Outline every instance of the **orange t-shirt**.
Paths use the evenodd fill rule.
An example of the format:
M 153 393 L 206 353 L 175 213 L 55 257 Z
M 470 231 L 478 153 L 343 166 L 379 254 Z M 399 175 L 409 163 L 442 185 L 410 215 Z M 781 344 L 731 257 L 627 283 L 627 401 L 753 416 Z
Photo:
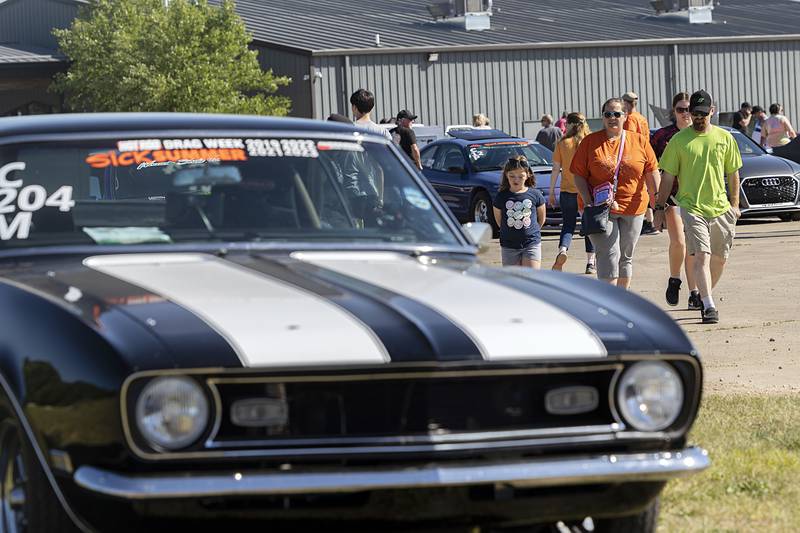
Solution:
M 553 161 L 561 164 L 561 174 L 560 189 L 562 192 L 577 193 L 577 188 L 575 187 L 573 174 L 570 171 L 571 161 L 576 150 L 578 144 L 573 136 L 572 138 L 564 138 L 557 143 L 553 155 Z
M 620 209 L 612 213 L 627 215 L 639 215 L 645 212 L 649 200 L 644 174 L 658 169 L 658 161 L 647 137 L 627 131 L 625 145 L 619 173 L 617 191 L 615 197 Z M 590 191 L 604 182 L 612 183 L 620 144 L 620 138 L 609 139 L 604 129 L 584 137 L 573 157 L 570 170 L 575 175 L 585 178 L 588 182 Z
M 645 136 L 649 140 L 650 131 L 649 130 L 649 126 L 646 118 L 641 114 L 634 110 L 631 114 L 629 114 L 623 127 L 626 130 L 635 132 Z

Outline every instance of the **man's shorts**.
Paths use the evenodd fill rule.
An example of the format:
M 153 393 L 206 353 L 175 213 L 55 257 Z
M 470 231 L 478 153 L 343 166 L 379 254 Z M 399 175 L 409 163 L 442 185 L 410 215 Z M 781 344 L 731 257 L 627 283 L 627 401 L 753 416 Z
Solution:
M 534 261 L 541 261 L 541 243 L 537 243 L 535 244 L 530 244 L 523 248 L 517 249 L 513 248 L 501 247 L 501 259 L 503 266 L 508 266 L 519 265 L 522 258 Z
M 715 218 L 707 218 L 690 212 L 681 207 L 680 211 L 684 226 L 684 230 L 686 239 L 687 253 L 693 255 L 700 253 L 706 253 L 727 259 L 733 244 L 737 219 L 732 209 Z

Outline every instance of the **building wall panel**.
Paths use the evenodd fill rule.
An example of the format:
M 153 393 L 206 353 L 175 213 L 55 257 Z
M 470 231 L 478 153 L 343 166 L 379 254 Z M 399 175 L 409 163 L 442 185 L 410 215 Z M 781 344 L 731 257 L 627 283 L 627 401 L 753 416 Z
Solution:
M 290 84 L 279 89 L 278 94 L 290 97 L 292 101 L 291 106 L 290 116 L 303 117 L 311 116 L 312 112 L 311 86 L 310 79 L 303 79 L 310 75 L 310 56 L 257 46 L 253 48 L 258 52 L 258 58 L 261 68 L 265 70 L 272 70 L 276 76 L 288 76 L 291 80 Z
M 78 12 L 78 5 L 73 3 L 47 0 L 24 0 L 0 6 L 0 42 L 25 44 L 37 46 L 53 50 L 57 49 L 57 42 L 52 33 L 52 29 L 70 27 Z
M 600 118 L 600 104 L 608 98 L 632 90 L 639 94 L 641 111 L 654 128 L 659 125 L 650 105 L 667 109 L 675 91 L 704 88 L 718 99 L 720 111 L 733 111 L 745 100 L 767 107 L 771 102 L 782 102 L 792 123 L 798 124 L 800 100 L 795 84 L 800 68 L 800 41 L 663 45 L 597 48 L 541 49 L 500 51 L 439 52 L 437 61 L 428 62 L 428 54 L 383 54 L 342 57 L 324 56 L 311 59 L 324 76 L 314 87 L 318 103 L 316 117 L 323 118 L 332 112 L 349 113 L 347 99 L 352 91 L 363 86 L 376 93 L 375 119 L 394 116 L 399 109 L 407 108 L 418 114 L 422 123 L 441 125 L 470 123 L 473 113 L 486 112 L 494 126 L 517 135 L 523 134 L 523 122 L 537 120 L 544 112 L 557 116 L 564 111 L 581 111 L 591 118 Z
M 655 102 L 661 107 L 668 98 L 666 86 L 654 73 L 665 71 L 666 49 L 658 47 L 628 49 L 523 50 L 500 52 L 439 53 L 439 61 L 429 63 L 426 54 L 351 56 L 348 93 L 363 85 L 375 92 L 377 102 L 374 117 L 390 117 L 403 107 L 414 111 L 423 123 L 440 125 L 470 123 L 473 113 L 484 112 L 489 116 L 493 125 L 514 134 L 521 134 L 523 121 L 536 120 L 545 112 L 557 116 L 563 111 L 581 110 L 591 117 L 599 117 L 599 106 L 607 97 L 616 96 L 629 89 L 637 91 L 644 103 Z M 315 58 L 321 67 L 328 66 L 328 75 L 324 75 L 321 87 L 333 91 L 335 70 L 330 67 L 330 57 Z M 320 95 L 322 102 L 318 119 L 331 112 L 342 112 L 342 107 L 325 103 L 336 101 L 336 97 Z M 644 109 L 645 115 L 650 115 L 649 109 Z
M 797 90 L 798 63 L 800 63 L 800 41 L 780 41 L 776 42 L 711 44 L 701 45 L 683 45 L 678 47 L 678 77 L 680 87 L 692 90 L 703 88 L 714 96 L 721 111 L 735 111 L 743 100 L 767 108 L 774 102 L 782 104 L 789 119 L 796 127 L 800 118 L 800 94 Z

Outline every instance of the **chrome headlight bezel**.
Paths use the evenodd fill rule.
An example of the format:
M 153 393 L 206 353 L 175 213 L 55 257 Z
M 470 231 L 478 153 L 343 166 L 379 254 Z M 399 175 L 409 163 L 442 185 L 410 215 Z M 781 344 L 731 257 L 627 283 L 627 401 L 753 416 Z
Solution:
M 144 385 L 136 398 L 133 411 L 137 430 L 146 443 L 155 451 L 174 451 L 186 448 L 197 442 L 206 431 L 211 421 L 211 412 L 209 400 L 202 386 L 193 378 L 178 375 L 157 377 L 149 381 Z
M 678 421 L 683 411 L 687 392 L 685 383 L 677 369 L 666 362 L 653 360 L 634 363 L 623 372 L 617 384 L 616 395 L 617 408 L 624 422 L 636 431 L 654 432 L 666 430 Z

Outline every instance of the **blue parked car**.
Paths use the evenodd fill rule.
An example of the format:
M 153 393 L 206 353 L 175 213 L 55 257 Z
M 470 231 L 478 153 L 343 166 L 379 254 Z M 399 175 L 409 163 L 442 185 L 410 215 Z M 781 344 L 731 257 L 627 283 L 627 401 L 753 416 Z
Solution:
M 449 138 L 441 139 L 429 144 L 421 150 L 421 157 L 424 174 L 445 202 L 460 221 L 488 222 L 497 231 L 492 211 L 492 201 L 498 191 L 503 167 L 509 158 L 524 154 L 536 175 L 536 186 L 548 199 L 549 193 L 550 176 L 552 169 L 552 152 L 538 143 L 526 139 L 511 136 L 499 130 L 489 129 L 457 130 L 448 132 Z M 558 203 L 555 209 L 547 207 L 546 225 L 559 225 L 561 221 L 561 212 Z M 557 199 L 559 191 L 558 185 L 554 191 Z

